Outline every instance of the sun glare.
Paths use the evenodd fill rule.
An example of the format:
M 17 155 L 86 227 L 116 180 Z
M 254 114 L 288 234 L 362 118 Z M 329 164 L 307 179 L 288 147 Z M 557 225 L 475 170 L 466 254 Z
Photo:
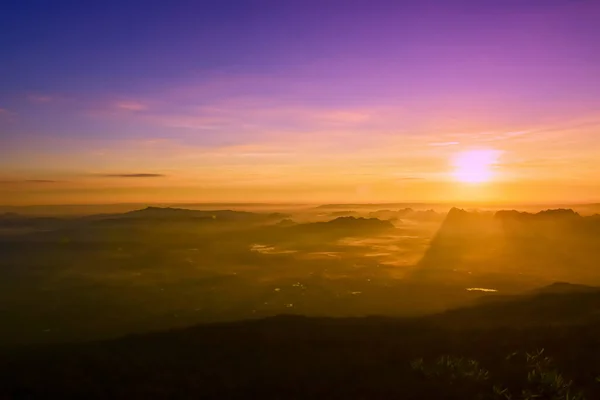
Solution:
M 459 153 L 454 157 L 453 164 L 454 169 L 453 174 L 455 179 L 460 182 L 475 184 L 488 182 L 492 180 L 494 176 L 493 168 L 499 156 L 499 152 L 495 150 L 471 150 Z

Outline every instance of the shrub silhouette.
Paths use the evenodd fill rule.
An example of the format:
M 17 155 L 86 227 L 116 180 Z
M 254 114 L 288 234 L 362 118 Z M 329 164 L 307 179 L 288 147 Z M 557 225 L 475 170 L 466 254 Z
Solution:
M 515 352 L 506 357 L 507 367 L 517 374 L 512 377 L 508 377 L 509 382 L 498 384 L 491 383 L 491 375 L 489 371 L 481 367 L 479 361 L 446 355 L 428 363 L 421 359 L 417 359 L 411 362 L 411 369 L 428 380 L 433 380 L 438 388 L 452 398 L 456 396 L 485 400 L 532 400 L 536 399 L 559 400 L 586 400 L 587 398 L 582 391 L 573 387 L 573 382 L 565 378 L 554 366 L 552 358 L 545 356 L 544 348 L 531 353 L 523 353 Z M 600 384 L 600 376 L 596 379 Z

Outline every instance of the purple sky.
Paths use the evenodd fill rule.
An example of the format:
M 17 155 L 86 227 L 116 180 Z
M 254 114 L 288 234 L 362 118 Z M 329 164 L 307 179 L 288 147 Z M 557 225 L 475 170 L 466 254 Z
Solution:
M 434 198 L 432 188 L 375 189 L 390 173 L 435 182 L 443 181 L 451 151 L 466 151 L 474 147 L 491 146 L 505 155 L 506 176 L 518 181 L 530 179 L 549 183 L 549 165 L 575 164 L 576 175 L 585 177 L 578 199 L 600 198 L 591 189 L 600 175 L 600 165 L 591 162 L 600 152 L 597 139 L 600 111 L 600 2 L 592 0 L 414 1 L 44 1 L 12 0 L 0 4 L 0 193 L 13 202 L 93 201 L 90 190 L 125 193 L 127 185 L 158 200 L 161 188 L 173 188 L 177 199 L 237 200 L 238 192 L 252 188 L 259 200 L 294 197 L 328 199 L 372 191 L 373 199 Z M 513 168 L 524 163 L 543 165 L 533 172 Z M 558 168 L 557 184 L 570 178 L 566 169 Z M 341 169 L 348 174 L 347 183 L 336 188 Z M 156 179 L 135 178 L 135 174 L 162 175 Z M 131 175 L 125 184 L 114 175 Z M 132 192 L 115 200 L 136 198 Z M 245 175 L 252 169 L 254 181 Z M 234 182 L 224 189 L 223 181 Z

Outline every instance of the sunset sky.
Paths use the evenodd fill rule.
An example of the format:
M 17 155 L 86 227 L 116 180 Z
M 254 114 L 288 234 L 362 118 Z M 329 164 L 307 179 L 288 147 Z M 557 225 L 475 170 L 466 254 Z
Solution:
M 398 202 L 410 201 L 585 202 L 600 200 L 600 0 L 360 1 L 308 0 L 248 1 L 61 1 L 7 0 L 0 4 L 0 204 L 112 203 L 125 202 Z

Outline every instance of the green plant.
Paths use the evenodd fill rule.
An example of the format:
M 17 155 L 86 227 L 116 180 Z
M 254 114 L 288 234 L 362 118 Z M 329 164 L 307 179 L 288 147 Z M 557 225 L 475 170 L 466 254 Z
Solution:
M 456 357 L 446 355 L 439 358 L 431 365 L 426 365 L 422 359 L 417 359 L 410 363 L 413 370 L 418 371 L 429 377 L 447 378 L 451 381 L 462 379 L 477 381 L 483 381 L 488 379 L 489 375 L 488 371 L 480 367 L 479 362 L 475 360 Z
M 423 359 L 417 359 L 411 362 L 411 368 L 426 377 L 431 378 L 450 384 L 460 380 L 462 384 L 471 384 L 470 390 L 474 398 L 496 400 L 534 400 L 538 399 L 553 400 L 585 400 L 584 394 L 580 391 L 573 388 L 573 382 L 567 379 L 555 368 L 552 358 L 546 356 L 543 348 L 534 352 L 522 354 L 515 352 L 510 354 L 505 358 L 505 362 L 510 362 L 512 367 L 524 372 L 517 385 L 511 389 L 504 385 L 499 384 L 483 387 L 479 384 L 491 380 L 489 371 L 481 367 L 478 361 L 445 355 L 430 363 L 426 363 Z M 596 379 L 600 383 L 600 377 Z

